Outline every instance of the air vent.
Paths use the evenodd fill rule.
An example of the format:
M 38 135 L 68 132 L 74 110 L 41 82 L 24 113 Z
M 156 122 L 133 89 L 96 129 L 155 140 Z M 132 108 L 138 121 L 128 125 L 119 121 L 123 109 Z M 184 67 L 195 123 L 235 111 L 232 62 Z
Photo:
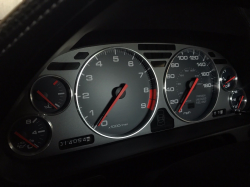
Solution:
M 171 57 L 172 53 L 144 53 L 144 56 L 148 59 L 167 59 Z
M 138 49 L 141 50 L 176 50 L 176 49 L 175 45 L 169 44 L 138 44 Z

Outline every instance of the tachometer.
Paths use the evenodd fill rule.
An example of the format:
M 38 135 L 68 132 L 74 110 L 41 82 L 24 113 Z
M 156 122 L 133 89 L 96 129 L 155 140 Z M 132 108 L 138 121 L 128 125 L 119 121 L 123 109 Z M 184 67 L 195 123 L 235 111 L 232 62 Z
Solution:
M 211 112 L 214 107 L 216 103 L 219 91 L 219 79 L 217 70 L 215 65 L 213 61 L 205 53 L 200 50 L 189 48 L 179 52 L 173 59 L 169 65 L 166 73 L 165 84 L 165 90 L 167 101 L 173 113 L 179 118 L 184 121 L 199 121 L 203 119 Z
M 123 138 L 134 134 L 140 131 L 148 122 L 155 111 L 158 97 L 157 90 L 158 85 L 157 82 L 156 77 L 152 68 L 145 58 L 144 58 L 136 52 L 125 48 L 108 48 L 92 56 L 82 68 L 78 77 L 76 85 L 76 99 L 79 112 L 84 122 L 95 132 L 106 137 L 117 138 Z

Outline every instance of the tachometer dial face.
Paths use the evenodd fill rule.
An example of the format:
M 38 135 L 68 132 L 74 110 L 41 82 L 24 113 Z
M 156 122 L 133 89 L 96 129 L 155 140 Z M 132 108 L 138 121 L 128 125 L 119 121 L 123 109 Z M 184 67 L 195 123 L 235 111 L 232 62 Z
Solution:
M 29 156 L 34 155 L 44 150 L 48 145 L 50 141 L 52 132 L 52 128 L 51 124 L 44 119 L 44 118 L 36 116 L 29 116 L 31 117 L 26 117 L 19 120 L 14 124 L 9 134 L 9 145 L 12 150 L 22 155 Z
M 232 92 L 229 99 L 230 101 L 230 105 L 233 110 L 243 110 L 245 108 L 247 101 L 246 95 L 243 89 L 237 89 L 233 91 Z
M 95 132 L 106 137 L 115 138 L 122 138 L 133 135 L 141 130 L 148 122 L 155 111 L 158 97 L 157 90 L 158 84 L 152 68 L 148 62 L 140 55 L 136 52 L 125 48 L 110 48 L 99 52 L 90 58 L 81 70 L 76 83 L 76 99 L 79 112 L 84 122 Z
M 213 61 L 205 53 L 200 50 L 196 49 L 189 48 L 179 52 L 173 59 L 169 65 L 166 73 L 165 82 L 165 90 L 167 101 L 173 113 L 182 120 L 187 122 L 194 121 L 199 121 L 203 119 L 211 112 L 215 105 L 217 101 L 219 90 L 219 79 L 216 67 Z
M 231 91 L 236 87 L 237 83 L 237 75 L 235 71 L 235 70 L 230 67 L 225 67 L 227 68 L 223 68 L 221 72 L 221 85 L 223 89 L 227 91 Z
M 72 94 L 70 88 L 66 82 L 61 78 L 54 76 L 44 76 L 35 81 L 31 89 L 30 97 L 31 95 L 31 100 L 35 108 L 39 111 L 46 114 L 56 114 L 64 110 L 68 105 L 70 101 Z

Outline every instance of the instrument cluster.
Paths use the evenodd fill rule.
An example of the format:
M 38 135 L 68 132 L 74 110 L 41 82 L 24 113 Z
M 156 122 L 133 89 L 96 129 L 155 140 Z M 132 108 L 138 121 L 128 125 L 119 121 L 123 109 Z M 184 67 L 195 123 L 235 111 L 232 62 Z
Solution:
M 235 111 L 240 112 L 247 106 L 247 96 L 238 79 L 236 71 L 224 57 L 215 51 L 201 47 L 177 44 L 132 44 L 117 44 L 87 47 L 69 51 L 56 57 L 48 62 L 27 87 L 7 119 L 10 128 L 8 138 L 9 147 L 18 155 L 39 157 L 46 157 L 54 155 L 101 145 L 132 137 L 144 135 L 160 131 L 184 126 L 199 122 L 213 120 L 220 117 L 235 115 Z

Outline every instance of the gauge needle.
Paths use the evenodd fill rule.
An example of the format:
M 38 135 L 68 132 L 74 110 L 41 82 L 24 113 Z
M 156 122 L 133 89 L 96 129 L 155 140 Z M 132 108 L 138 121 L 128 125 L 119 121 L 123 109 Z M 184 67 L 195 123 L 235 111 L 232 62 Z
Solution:
M 115 99 L 110 106 L 110 108 L 109 106 L 106 112 L 104 112 L 104 114 L 101 118 L 101 119 L 97 125 L 98 126 L 100 126 L 103 121 L 111 110 L 122 95 L 124 93 L 128 86 L 129 85 L 125 84 L 121 91 L 119 93 L 116 97 Z
M 178 111 L 179 112 L 180 112 L 188 98 L 192 92 L 197 83 L 199 79 L 197 78 L 196 78 L 193 84 L 185 98 L 183 102 Z
M 242 96 L 238 106 L 238 110 L 240 106 L 244 97 L 245 96 Z
M 226 83 L 222 86 L 225 87 L 227 83 L 233 80 L 236 76 L 234 76 L 226 82 L 224 82 Z
M 28 143 L 32 146 L 37 149 L 38 147 L 32 143 L 20 134 L 17 132 L 13 133 L 18 136 L 20 138 Z
M 56 109 L 59 109 L 49 100 L 47 100 L 49 99 L 45 96 L 38 90 L 37 93 L 50 104 Z

